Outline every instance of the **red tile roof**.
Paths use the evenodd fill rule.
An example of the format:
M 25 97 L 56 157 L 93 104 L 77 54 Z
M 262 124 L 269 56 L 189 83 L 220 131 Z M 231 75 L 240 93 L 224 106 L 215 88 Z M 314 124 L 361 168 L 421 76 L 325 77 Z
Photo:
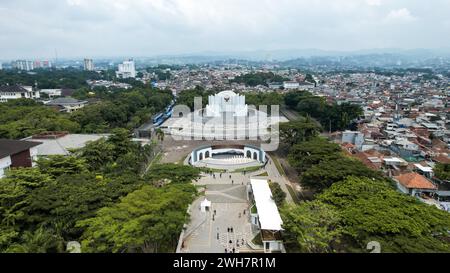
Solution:
M 397 180 L 404 186 L 407 188 L 412 189 L 436 189 L 438 188 L 423 176 L 417 173 L 413 172 L 405 174 L 393 177 Z

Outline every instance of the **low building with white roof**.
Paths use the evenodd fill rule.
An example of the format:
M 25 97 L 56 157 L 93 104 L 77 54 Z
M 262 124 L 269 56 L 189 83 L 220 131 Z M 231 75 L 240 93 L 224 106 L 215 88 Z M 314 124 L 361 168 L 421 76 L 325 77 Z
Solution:
M 264 248 L 264 252 L 268 253 L 275 252 L 285 252 L 281 235 L 282 227 L 283 222 L 280 215 L 276 204 L 274 200 L 267 179 L 260 179 L 252 178 L 250 182 L 248 190 L 249 194 L 249 198 L 254 204 L 251 209 L 251 220 L 252 224 L 260 228 L 260 233 Z

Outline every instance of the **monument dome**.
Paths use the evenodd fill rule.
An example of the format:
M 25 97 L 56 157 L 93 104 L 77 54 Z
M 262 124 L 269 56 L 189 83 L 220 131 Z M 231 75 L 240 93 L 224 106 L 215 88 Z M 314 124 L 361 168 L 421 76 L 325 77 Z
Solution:
M 232 91 L 222 91 L 222 92 L 212 95 L 208 97 L 208 103 L 206 106 L 206 117 L 221 117 L 226 113 L 231 115 L 235 117 L 243 117 L 247 116 L 248 112 L 248 105 L 245 104 L 245 96 L 239 95 Z

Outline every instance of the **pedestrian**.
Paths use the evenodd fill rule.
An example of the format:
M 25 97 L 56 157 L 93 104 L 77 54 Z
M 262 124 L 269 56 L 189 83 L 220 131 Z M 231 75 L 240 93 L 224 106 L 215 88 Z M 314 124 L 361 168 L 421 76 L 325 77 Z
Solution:
M 232 253 L 235 253 L 235 248 L 233 246 L 232 251 Z
M 239 218 L 241 218 L 241 213 L 239 213 Z
M 230 180 L 231 178 L 231 173 L 229 176 Z
M 229 244 L 232 244 L 232 240 L 229 240 Z
M 234 184 L 234 180 L 232 180 L 232 184 Z
M 243 212 L 244 216 L 246 214 L 246 210 L 244 208 Z
M 225 247 L 225 253 L 227 253 L 227 249 Z
M 230 228 L 228 226 L 227 230 L 228 234 L 230 232 Z
M 217 233 L 217 240 L 219 240 L 219 233 Z
M 233 227 L 231 227 L 231 233 L 233 233 Z

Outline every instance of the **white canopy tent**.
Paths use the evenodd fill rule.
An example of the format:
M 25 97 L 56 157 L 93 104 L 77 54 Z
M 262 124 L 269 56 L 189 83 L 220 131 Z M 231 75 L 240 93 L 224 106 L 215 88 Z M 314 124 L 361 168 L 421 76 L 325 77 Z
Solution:
M 210 201 L 205 198 L 201 203 L 201 212 L 206 212 L 211 206 L 211 201 Z
M 260 224 L 260 228 L 263 230 L 269 230 L 276 231 L 283 230 L 282 225 L 283 223 L 276 204 L 272 197 L 272 194 L 268 184 L 268 181 L 264 179 L 251 179 L 251 185 L 258 213 L 258 216 Z

